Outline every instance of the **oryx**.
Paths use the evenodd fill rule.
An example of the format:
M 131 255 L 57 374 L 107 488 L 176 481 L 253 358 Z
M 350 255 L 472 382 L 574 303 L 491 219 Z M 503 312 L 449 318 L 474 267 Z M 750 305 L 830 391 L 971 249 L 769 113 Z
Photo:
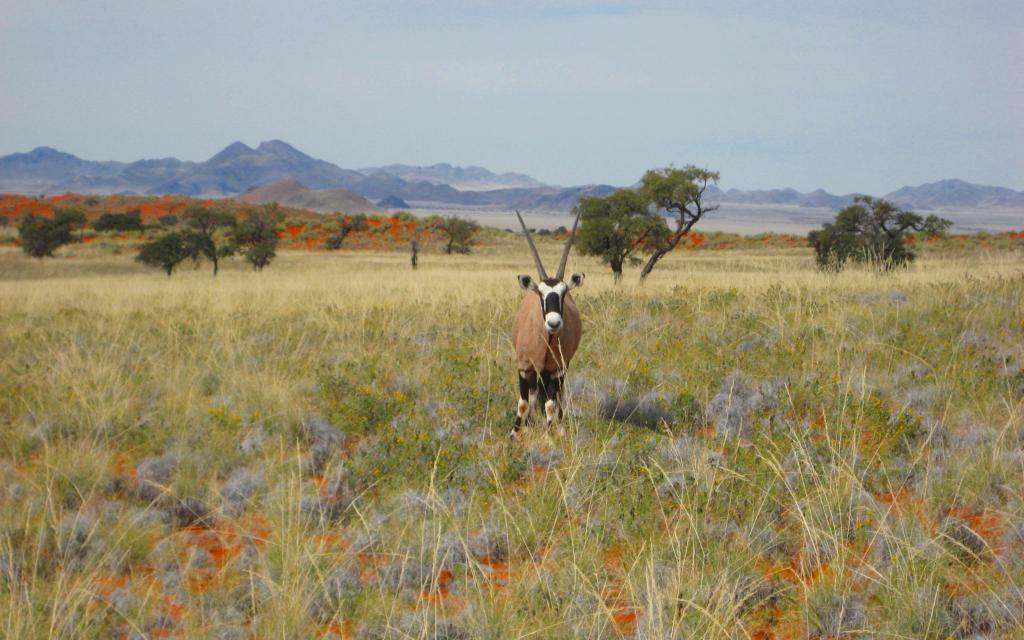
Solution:
M 538 400 L 543 403 L 547 424 L 551 424 L 557 415 L 561 419 L 562 409 L 560 398 L 565 372 L 580 343 L 582 326 L 578 309 L 568 291 L 583 284 L 585 274 L 575 272 L 566 284 L 563 280 L 566 265 L 579 221 L 578 214 L 563 250 L 558 270 L 554 278 L 548 277 L 528 229 L 518 211 L 516 213 L 528 243 L 539 277 L 537 281 L 525 274 L 518 275 L 519 284 L 525 292 L 521 305 L 513 320 L 512 339 L 517 359 L 519 384 L 517 415 L 512 433 L 514 438 L 525 422 L 533 403 Z

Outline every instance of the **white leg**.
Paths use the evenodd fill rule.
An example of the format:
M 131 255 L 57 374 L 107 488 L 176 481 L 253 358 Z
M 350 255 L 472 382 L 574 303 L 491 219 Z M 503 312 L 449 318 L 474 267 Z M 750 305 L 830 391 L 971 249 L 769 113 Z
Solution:
M 547 425 L 551 425 L 557 415 L 558 409 L 558 403 L 554 400 L 549 400 L 545 403 L 544 408 Z

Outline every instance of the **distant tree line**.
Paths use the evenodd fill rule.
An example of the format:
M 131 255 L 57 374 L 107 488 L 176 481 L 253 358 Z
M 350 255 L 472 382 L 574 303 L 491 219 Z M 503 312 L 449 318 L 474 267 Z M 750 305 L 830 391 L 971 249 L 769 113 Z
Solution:
M 153 225 L 146 226 L 139 210 L 101 214 L 91 225 L 94 231 L 123 233 L 130 232 L 146 233 L 136 258 L 139 262 L 161 269 L 170 277 L 182 263 L 208 261 L 212 266 L 212 272 L 215 277 L 224 258 L 239 255 L 259 272 L 275 259 L 279 238 L 278 232 L 285 217 L 276 203 L 246 208 L 240 216 L 227 207 L 191 205 L 178 216 L 165 214 Z M 22 247 L 27 254 L 39 258 L 52 256 L 58 248 L 75 240 L 74 232 L 85 227 L 86 214 L 79 208 L 58 209 L 52 218 L 29 214 L 23 217 L 18 227 Z M 445 253 L 470 254 L 481 227 L 477 222 L 455 216 L 434 216 L 421 220 L 406 212 L 398 212 L 395 216 L 408 232 L 412 269 L 417 268 L 423 232 L 436 232 L 443 240 Z M 324 244 L 328 250 L 339 250 L 351 235 L 371 230 L 371 220 L 364 214 L 348 216 L 337 213 L 325 220 L 324 225 L 329 232 Z
M 401 222 L 410 223 L 409 243 L 411 255 L 411 262 L 413 269 L 417 268 L 423 232 L 428 231 L 436 233 L 442 237 L 444 242 L 444 252 L 449 255 L 454 253 L 467 254 L 471 252 L 481 227 L 476 221 L 456 216 L 433 216 L 420 220 L 408 213 L 399 211 L 395 217 Z M 340 249 L 347 238 L 354 234 L 367 231 L 370 227 L 369 218 L 364 214 L 343 217 L 338 216 L 330 222 L 332 231 L 325 241 L 326 248 L 330 250 Z
M 283 217 L 276 203 L 248 210 L 247 214 L 240 219 L 227 210 L 211 207 L 190 206 L 186 209 L 177 225 L 169 226 L 161 233 L 141 245 L 137 260 L 147 265 L 162 268 L 170 277 L 176 267 L 187 260 L 197 262 L 205 259 L 211 263 L 214 277 L 218 274 L 221 259 L 240 254 L 256 271 L 260 271 L 270 264 L 276 255 L 278 241 L 277 228 Z
M 154 233 L 141 244 L 137 261 L 162 269 L 169 277 L 178 266 L 187 260 L 198 262 L 205 259 L 212 264 L 213 276 L 218 274 L 221 259 L 239 254 L 258 271 L 269 265 L 275 256 L 278 243 L 277 228 L 283 218 L 276 204 L 250 208 L 241 218 L 225 208 L 190 206 L 179 216 L 164 216 L 155 227 L 150 228 Z M 39 258 L 52 257 L 58 248 L 75 240 L 72 232 L 85 226 L 86 216 L 80 208 L 57 209 L 52 218 L 33 215 L 26 215 L 17 226 L 22 248 L 28 255 Z M 104 213 L 91 226 L 96 231 L 126 232 L 147 230 L 138 209 L 123 213 Z
M 720 207 L 706 202 L 707 188 L 719 180 L 719 172 L 688 165 L 682 168 L 667 167 L 646 171 L 637 188 L 618 190 L 605 197 L 582 197 L 574 210 L 582 219 L 576 242 L 582 254 L 596 256 L 610 266 L 616 283 L 622 278 L 624 265 L 642 265 L 640 280 L 646 279 L 661 259 L 679 246 L 699 221 Z M 222 259 L 238 254 L 258 272 L 268 266 L 276 256 L 279 229 L 284 217 L 276 203 L 248 208 L 241 216 L 226 208 L 192 205 L 179 216 L 163 216 L 157 225 L 147 228 L 139 210 L 101 215 L 91 226 L 97 231 L 148 232 L 137 257 L 139 262 L 162 269 L 169 277 L 184 261 L 209 261 L 216 277 Z M 834 221 L 807 235 L 821 271 L 840 271 L 848 263 L 871 263 L 887 271 L 911 262 L 916 256 L 908 246 L 914 233 L 926 237 L 944 236 L 952 223 L 934 215 L 922 216 L 899 208 L 883 199 L 859 195 L 851 205 L 838 212 Z M 86 224 L 85 212 L 75 207 L 58 209 L 51 219 L 29 213 L 17 226 L 24 252 L 39 259 L 53 255 L 60 246 L 74 241 L 74 232 Z M 453 215 L 418 219 L 402 211 L 397 216 L 407 227 L 412 269 L 417 268 L 423 231 L 430 231 L 441 237 L 445 254 L 470 254 L 481 228 L 477 222 Z M 339 213 L 324 223 L 330 231 L 324 243 L 329 250 L 339 250 L 350 236 L 370 230 L 372 220 L 364 214 L 345 216 Z M 555 234 L 567 234 L 565 227 L 557 228 Z
M 663 257 L 675 249 L 699 221 L 720 207 L 707 204 L 707 187 L 719 180 L 719 173 L 690 165 L 680 169 L 669 167 L 647 171 L 636 189 L 622 189 L 604 197 L 582 197 L 574 211 L 582 218 L 577 240 L 581 254 L 597 256 L 610 267 L 616 282 L 621 279 L 624 265 L 645 263 L 639 274 L 642 282 Z M 859 195 L 852 204 L 839 212 L 834 221 L 809 234 L 808 241 L 814 249 L 818 267 L 825 271 L 839 271 L 849 262 L 874 264 L 885 271 L 905 265 L 916 257 L 908 245 L 913 234 L 929 237 L 944 236 L 952 223 L 933 214 L 926 217 L 899 208 L 883 199 Z

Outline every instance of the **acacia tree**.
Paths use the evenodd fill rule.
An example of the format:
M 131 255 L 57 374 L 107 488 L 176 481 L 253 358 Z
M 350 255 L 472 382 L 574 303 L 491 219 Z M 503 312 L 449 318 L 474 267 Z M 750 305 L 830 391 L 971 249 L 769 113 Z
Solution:
M 660 259 L 673 250 L 703 216 L 718 209 L 718 205 L 708 206 L 703 199 L 709 183 L 718 183 L 720 173 L 690 165 L 681 169 L 670 167 L 650 170 L 646 172 L 642 179 L 641 194 L 659 210 L 666 212 L 675 219 L 674 229 L 670 233 L 651 253 L 640 274 L 641 280 L 646 278 Z
M 856 196 L 853 204 L 839 211 L 834 222 L 825 224 L 821 229 L 809 232 L 808 239 L 815 251 L 817 264 L 821 270 L 840 271 L 847 261 L 877 263 L 882 269 L 889 270 L 912 261 L 916 255 L 905 245 L 909 232 L 916 231 L 932 236 L 940 236 L 945 234 L 952 222 L 934 215 L 923 217 L 912 212 L 902 210 L 886 200 L 869 196 Z
M 663 218 L 652 211 L 643 195 L 633 190 L 623 189 L 604 197 L 582 197 L 576 208 L 582 223 L 575 242 L 582 254 L 599 256 L 603 262 L 610 265 L 616 284 L 621 279 L 623 266 L 627 262 L 635 264 L 641 261 L 635 254 L 640 251 L 656 248 L 669 230 Z
M 30 214 L 24 217 L 18 226 L 18 230 L 22 248 L 28 255 L 41 259 L 45 257 L 52 257 L 57 248 L 73 241 L 72 231 L 86 222 L 85 214 L 81 210 L 72 208 L 55 211 L 53 218 L 44 218 Z
M 213 275 L 217 276 L 219 269 L 219 260 L 235 254 L 237 248 L 229 236 L 225 237 L 218 232 L 233 228 L 237 223 L 235 216 L 228 211 L 216 208 L 208 208 L 194 205 L 187 208 L 181 217 L 191 230 L 184 238 L 192 246 L 193 254 L 205 257 L 213 263 Z
M 163 269 L 169 278 L 177 266 L 189 257 L 195 259 L 199 256 L 197 247 L 183 232 L 175 231 L 161 234 L 161 235 L 145 242 L 141 245 L 136 260 L 145 264 Z
M 232 240 L 246 260 L 251 263 L 255 271 L 260 271 L 274 259 L 278 242 L 277 227 L 282 217 L 276 202 L 262 207 L 250 209 L 247 214 L 232 230 Z
M 366 214 L 359 214 L 348 217 L 343 217 L 339 212 L 335 227 L 336 231 L 325 240 L 325 247 L 331 250 L 336 250 L 340 248 L 347 237 L 354 233 L 366 231 L 369 227 Z
M 479 232 L 481 227 L 476 221 L 453 216 L 448 216 L 443 218 L 435 217 L 432 227 L 447 238 L 445 250 L 446 254 L 458 253 L 467 254 L 471 252 L 471 248 L 475 241 L 475 235 Z

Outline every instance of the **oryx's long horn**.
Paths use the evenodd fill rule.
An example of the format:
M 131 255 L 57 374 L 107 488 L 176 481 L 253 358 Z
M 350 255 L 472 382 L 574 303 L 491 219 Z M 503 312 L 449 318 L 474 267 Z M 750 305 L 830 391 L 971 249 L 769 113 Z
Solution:
M 561 259 L 556 277 L 557 280 L 562 281 L 563 279 L 568 257 L 572 246 L 580 218 L 580 214 L 578 213 L 574 222 L 574 225 L 566 242 Z
M 533 258 L 538 271 L 538 274 L 541 280 L 546 280 L 548 277 L 541 260 L 530 233 L 517 209 L 516 211 L 517 217 L 522 227 L 532 253 Z

